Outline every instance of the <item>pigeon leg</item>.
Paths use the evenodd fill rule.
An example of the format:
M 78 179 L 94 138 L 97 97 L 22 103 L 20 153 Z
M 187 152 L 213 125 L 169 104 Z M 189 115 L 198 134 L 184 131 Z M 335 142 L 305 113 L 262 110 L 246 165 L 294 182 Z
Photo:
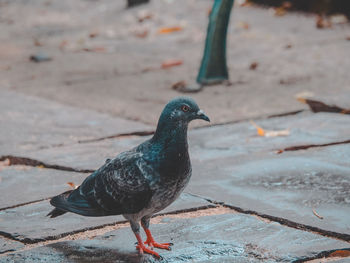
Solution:
M 156 252 L 150 249 L 145 246 L 140 235 L 140 226 L 138 223 L 131 221 L 130 220 L 130 224 L 133 231 L 135 235 L 138 242 L 138 245 L 136 246 L 136 250 L 137 248 L 140 254 L 141 254 L 145 253 L 150 254 L 156 257 L 157 258 L 161 258 L 159 254 Z
M 145 232 L 147 236 L 147 240 L 144 243 L 148 245 L 152 248 L 155 247 L 157 248 L 171 250 L 171 245 L 173 245 L 173 243 L 159 243 L 155 242 L 151 233 L 149 229 L 149 225 L 150 219 L 149 217 L 143 217 L 141 220 L 142 227 L 143 227 Z

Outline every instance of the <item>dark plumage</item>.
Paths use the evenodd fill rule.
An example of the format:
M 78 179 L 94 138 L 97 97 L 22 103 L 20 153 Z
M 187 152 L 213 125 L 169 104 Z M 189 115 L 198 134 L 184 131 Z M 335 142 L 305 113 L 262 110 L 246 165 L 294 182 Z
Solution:
M 166 249 L 170 248 L 171 243 L 161 244 L 154 241 L 149 229 L 149 222 L 152 215 L 170 205 L 179 195 L 187 184 L 191 176 L 191 165 L 188 152 L 187 133 L 188 123 L 195 119 L 210 120 L 200 109 L 193 99 L 185 97 L 180 97 L 172 100 L 166 105 L 159 119 L 156 131 L 153 137 L 136 147 L 120 154 L 113 159 L 107 159 L 104 165 L 88 177 L 84 181 L 77 189 L 63 193 L 51 199 L 50 203 L 56 208 L 47 215 L 57 217 L 67 212 L 71 212 L 85 216 L 95 216 L 122 215 L 129 221 L 138 241 L 138 251 L 152 254 L 159 257 L 157 253 L 145 246 L 139 234 L 140 228 L 139 221 L 147 234 L 147 239 L 145 243 L 152 246 Z

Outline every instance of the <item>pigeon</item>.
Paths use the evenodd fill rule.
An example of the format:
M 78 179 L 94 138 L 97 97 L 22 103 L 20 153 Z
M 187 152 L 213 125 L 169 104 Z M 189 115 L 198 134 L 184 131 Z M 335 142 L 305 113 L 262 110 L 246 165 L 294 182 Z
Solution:
M 50 199 L 51 205 L 55 207 L 48 215 L 52 218 L 71 212 L 81 215 L 94 217 L 116 215 L 122 215 L 128 220 L 137 240 L 137 248 L 140 254 L 147 253 L 159 258 L 159 254 L 153 250 L 153 247 L 170 250 L 171 243 L 157 243 L 154 239 L 149 228 L 151 217 L 174 202 L 189 182 L 192 171 L 188 150 L 187 132 L 189 122 L 196 119 L 210 121 L 194 100 L 188 97 L 177 97 L 170 101 L 165 107 L 161 114 L 153 137 L 130 150 L 121 153 L 113 159 L 107 159 L 104 165 L 87 177 L 80 186 L 73 190 L 67 191 Z M 140 221 L 148 239 L 144 243 L 140 235 Z

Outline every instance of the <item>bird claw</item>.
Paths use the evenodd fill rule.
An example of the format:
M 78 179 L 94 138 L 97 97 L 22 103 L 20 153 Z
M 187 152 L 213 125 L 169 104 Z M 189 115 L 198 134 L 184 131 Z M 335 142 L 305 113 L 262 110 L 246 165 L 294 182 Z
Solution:
M 143 242 L 153 249 L 154 247 L 157 248 L 169 250 L 171 250 L 171 245 L 172 247 L 173 243 L 158 243 L 154 241 L 145 240 L 147 241 Z
M 136 246 L 136 247 L 138 250 L 140 254 L 145 254 L 143 253 L 149 254 L 153 256 L 158 259 L 162 259 L 162 257 L 156 252 L 146 247 L 142 244 L 141 246 L 139 245 Z

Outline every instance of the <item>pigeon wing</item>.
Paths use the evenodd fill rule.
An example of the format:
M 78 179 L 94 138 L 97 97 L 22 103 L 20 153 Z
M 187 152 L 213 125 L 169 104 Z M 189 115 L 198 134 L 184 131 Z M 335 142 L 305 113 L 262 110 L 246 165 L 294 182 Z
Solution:
M 136 213 L 146 207 L 152 196 L 152 192 L 150 185 L 152 180 L 153 170 L 142 158 L 142 154 L 134 151 L 126 152 L 119 155 L 114 159 L 108 162 L 88 177 L 85 180 L 76 190 L 55 197 L 51 200 L 51 204 L 62 210 L 88 216 L 100 216 Z

